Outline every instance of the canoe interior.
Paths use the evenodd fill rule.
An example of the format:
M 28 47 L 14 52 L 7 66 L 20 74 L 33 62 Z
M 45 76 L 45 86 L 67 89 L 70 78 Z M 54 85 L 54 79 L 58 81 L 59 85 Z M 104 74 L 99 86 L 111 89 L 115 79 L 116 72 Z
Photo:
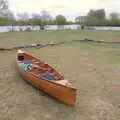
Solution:
M 54 97 L 60 101 L 68 105 L 74 106 L 75 105 L 76 97 L 76 89 L 72 87 L 68 80 L 65 80 L 61 74 L 59 73 L 53 68 L 39 59 L 28 54 L 24 52 L 18 52 L 16 56 L 17 69 L 23 78 L 29 82 L 36 87 L 40 89 L 50 95 Z

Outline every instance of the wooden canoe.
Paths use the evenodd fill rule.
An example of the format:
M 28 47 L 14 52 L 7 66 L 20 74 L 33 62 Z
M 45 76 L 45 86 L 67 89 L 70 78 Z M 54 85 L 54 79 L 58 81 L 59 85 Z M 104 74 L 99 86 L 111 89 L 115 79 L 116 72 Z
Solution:
M 44 92 L 51 96 L 68 105 L 74 106 L 76 101 L 76 89 L 72 87 L 69 81 L 64 79 L 62 75 L 61 75 L 53 68 L 39 59 L 28 54 L 23 51 L 19 50 L 18 51 L 16 57 L 16 65 L 17 69 L 21 76 L 31 84 Z

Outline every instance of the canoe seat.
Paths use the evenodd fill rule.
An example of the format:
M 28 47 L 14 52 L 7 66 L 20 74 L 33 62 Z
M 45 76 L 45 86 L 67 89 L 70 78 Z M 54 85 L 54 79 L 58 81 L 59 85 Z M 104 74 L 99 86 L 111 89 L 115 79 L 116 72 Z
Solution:
M 23 63 L 26 64 L 31 64 L 36 62 L 37 61 L 29 60 L 24 60 Z
M 72 84 L 67 80 L 59 80 L 54 82 L 64 85 L 71 86 Z
M 54 75 L 47 73 L 45 74 L 39 74 L 35 76 L 42 79 L 50 80 L 54 80 L 54 78 L 55 80 Z
M 25 64 L 29 64 L 34 63 L 30 60 L 24 60 L 23 63 Z

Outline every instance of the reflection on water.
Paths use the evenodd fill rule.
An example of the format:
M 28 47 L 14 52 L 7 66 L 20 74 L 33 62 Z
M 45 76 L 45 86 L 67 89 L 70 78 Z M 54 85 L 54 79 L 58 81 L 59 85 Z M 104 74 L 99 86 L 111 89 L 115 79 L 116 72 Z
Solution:
M 82 26 L 78 25 L 66 25 L 62 26 L 52 25 L 45 25 L 44 28 L 39 26 L 0 26 L 0 32 L 4 32 L 15 31 L 29 31 L 34 30 L 32 31 L 40 30 L 44 30 L 42 29 L 47 30 L 59 30 L 57 29 L 65 30 L 63 29 L 74 30 L 81 29 Z M 119 31 L 120 29 L 120 27 L 116 27 L 106 26 L 93 26 L 95 27 L 89 26 L 90 27 L 86 26 L 85 25 L 84 29 L 97 30 L 112 30 Z

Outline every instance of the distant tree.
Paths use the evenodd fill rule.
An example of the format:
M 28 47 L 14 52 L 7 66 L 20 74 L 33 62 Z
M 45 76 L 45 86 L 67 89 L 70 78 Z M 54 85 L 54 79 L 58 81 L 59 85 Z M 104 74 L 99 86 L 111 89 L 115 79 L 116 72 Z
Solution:
M 74 22 L 72 21 L 67 21 L 68 26 L 69 25 L 74 24 Z
M 18 22 L 19 25 L 28 25 L 29 23 L 29 18 L 30 18 L 29 14 L 25 12 L 26 13 L 19 13 L 17 14 Z
M 0 25 L 12 25 L 13 24 L 15 20 L 13 19 L 15 19 L 13 13 L 9 10 L 8 1 L 6 0 L 0 0 Z
M 112 26 L 120 26 L 120 20 L 119 15 L 120 17 L 119 13 L 113 12 L 112 14 L 111 12 L 109 16 L 110 18 L 108 22 L 109 25 Z
M 65 16 L 61 15 L 57 15 L 59 16 L 56 16 L 56 24 L 58 25 L 58 29 L 64 29 L 64 25 L 67 24 L 67 20 L 66 20 Z
M 86 25 L 91 26 L 96 26 L 100 25 L 100 21 L 102 21 L 95 17 L 87 17 L 86 20 Z
M 118 20 L 120 15 L 118 14 L 120 13 L 113 12 L 111 13 L 110 14 L 110 20 Z
M 39 14 L 32 14 L 32 18 L 29 20 L 31 25 L 34 25 L 32 26 L 36 25 L 40 26 L 40 30 L 42 25 L 41 15 Z
M 23 13 L 18 13 L 17 16 L 19 20 L 23 21 L 27 21 L 29 18 L 29 14 L 25 12 Z
M 8 11 L 7 15 L 6 13 L 6 18 L 13 20 L 15 20 L 15 18 L 14 14 L 10 11 Z
M 75 18 L 75 22 L 78 24 L 80 24 L 84 25 L 86 21 L 86 16 L 79 16 Z
M 56 15 L 56 24 L 59 25 L 65 25 L 67 22 L 66 18 L 64 18 L 66 17 L 62 15 L 58 15 L 57 17 Z
M 48 13 L 50 12 L 45 11 L 44 9 L 41 13 L 41 21 L 43 26 L 51 23 L 52 20 L 52 16 Z
M 30 19 L 32 23 L 32 25 L 41 25 L 41 16 L 38 14 L 32 14 L 32 18 Z
M 85 20 L 85 24 L 91 26 L 101 26 L 106 25 L 107 21 L 105 18 L 105 10 L 103 9 L 100 9 L 96 10 L 90 10 L 87 15 Z
M 6 0 L 0 0 L 0 17 L 5 17 L 9 10 L 8 9 L 8 1 Z
M 91 10 L 89 11 L 87 16 L 90 17 L 92 17 L 100 19 L 105 19 L 105 10 L 103 9 L 100 9 L 96 10 Z

